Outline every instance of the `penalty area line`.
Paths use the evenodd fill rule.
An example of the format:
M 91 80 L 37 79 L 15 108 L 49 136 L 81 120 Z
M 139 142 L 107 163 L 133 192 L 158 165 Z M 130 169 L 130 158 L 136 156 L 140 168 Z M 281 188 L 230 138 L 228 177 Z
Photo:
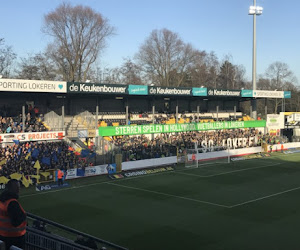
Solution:
M 273 197 L 283 194 L 288 193 L 293 191 L 298 190 L 300 189 L 300 187 L 298 187 L 290 189 L 280 192 L 265 196 L 255 199 L 250 200 L 245 202 L 240 203 L 230 206 L 229 207 L 229 208 L 233 208 L 248 204 L 256 202 L 262 200 L 272 197 Z

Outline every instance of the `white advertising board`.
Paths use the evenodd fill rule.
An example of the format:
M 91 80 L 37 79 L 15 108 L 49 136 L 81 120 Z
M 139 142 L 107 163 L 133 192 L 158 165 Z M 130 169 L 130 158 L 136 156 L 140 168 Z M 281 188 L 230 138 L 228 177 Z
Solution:
M 253 93 L 253 97 L 262 98 L 284 98 L 284 91 L 274 91 L 258 90 L 254 90 Z
M 269 130 L 272 129 L 283 129 L 284 127 L 284 113 L 282 112 L 279 114 L 268 114 L 267 117 L 267 121 L 266 125 Z
M 0 79 L 0 91 L 21 92 L 34 92 L 55 93 L 67 93 L 67 83 L 62 81 L 49 81 L 33 80 L 11 79 Z
M 13 140 L 17 140 L 21 142 L 30 141 L 41 141 L 41 140 L 45 141 L 52 140 L 60 140 L 64 139 L 65 135 L 65 132 L 63 131 L 48 131 L 44 132 L 38 132 L 18 133 L 12 133 L 0 134 L 0 142 L 3 143 L 11 143 L 15 141 Z

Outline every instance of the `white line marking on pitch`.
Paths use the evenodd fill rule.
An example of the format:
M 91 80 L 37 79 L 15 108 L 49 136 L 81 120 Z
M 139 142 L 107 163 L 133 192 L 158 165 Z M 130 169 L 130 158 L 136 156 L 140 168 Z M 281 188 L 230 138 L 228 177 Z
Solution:
M 175 198 L 191 201 L 195 202 L 200 203 L 217 206 L 219 207 L 230 208 L 229 206 L 224 205 L 210 202 L 206 201 L 199 200 L 186 197 L 169 194 L 161 192 L 159 192 L 151 190 L 139 188 L 129 186 L 118 184 L 111 182 L 107 183 L 105 184 L 107 184 L 121 187 L 129 189 L 132 189 L 140 191 L 162 195 Z
M 300 187 L 296 187 L 296 188 L 291 189 L 276 193 L 266 196 L 251 200 L 237 204 L 230 206 L 229 207 L 229 208 L 233 208 L 247 204 L 251 203 L 265 199 L 272 197 L 273 197 L 286 193 L 291 192 L 297 190 L 299 190 L 300 188 Z
M 273 166 L 279 165 L 282 163 L 277 163 L 275 164 L 271 164 L 263 166 L 247 168 L 236 170 L 224 172 L 216 174 L 208 175 L 201 175 L 185 173 L 178 172 L 173 171 L 173 173 L 175 173 L 183 175 L 194 176 L 204 178 L 213 177 L 223 175 L 229 174 L 237 172 L 240 172 L 250 170 L 263 168 Z

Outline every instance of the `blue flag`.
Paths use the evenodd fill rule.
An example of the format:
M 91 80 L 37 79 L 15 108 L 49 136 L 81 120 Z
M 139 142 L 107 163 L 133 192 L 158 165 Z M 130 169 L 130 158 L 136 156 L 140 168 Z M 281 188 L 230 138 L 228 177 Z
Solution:
M 49 166 L 50 166 L 50 157 L 43 157 L 41 162 Z
M 55 151 L 52 156 L 52 158 L 54 162 L 58 162 L 58 159 Z
M 96 153 L 91 153 L 88 158 L 94 158 L 96 155 Z
M 86 157 L 89 155 L 89 150 L 82 150 L 81 153 L 81 157 L 85 158 Z
M 20 142 L 19 140 L 13 140 L 14 143 L 18 145 Z
M 31 153 L 32 158 L 37 158 L 39 154 L 39 149 L 35 148 L 32 153 L 32 155 Z

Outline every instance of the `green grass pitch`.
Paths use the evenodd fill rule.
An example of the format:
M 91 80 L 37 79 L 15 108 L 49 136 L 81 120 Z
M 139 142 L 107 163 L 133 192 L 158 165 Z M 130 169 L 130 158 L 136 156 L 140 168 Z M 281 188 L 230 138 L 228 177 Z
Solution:
M 178 167 L 173 171 L 137 177 L 115 180 L 111 180 L 106 176 L 93 177 L 70 181 L 71 187 L 59 190 L 38 193 L 32 188 L 21 190 L 20 202 L 27 211 L 133 250 L 197 249 L 206 250 L 253 250 L 281 249 L 285 250 L 300 249 L 299 233 L 300 229 L 300 153 L 290 154 L 275 153 L 270 157 L 235 162 L 228 164 L 217 164 L 202 166 L 192 169 Z

